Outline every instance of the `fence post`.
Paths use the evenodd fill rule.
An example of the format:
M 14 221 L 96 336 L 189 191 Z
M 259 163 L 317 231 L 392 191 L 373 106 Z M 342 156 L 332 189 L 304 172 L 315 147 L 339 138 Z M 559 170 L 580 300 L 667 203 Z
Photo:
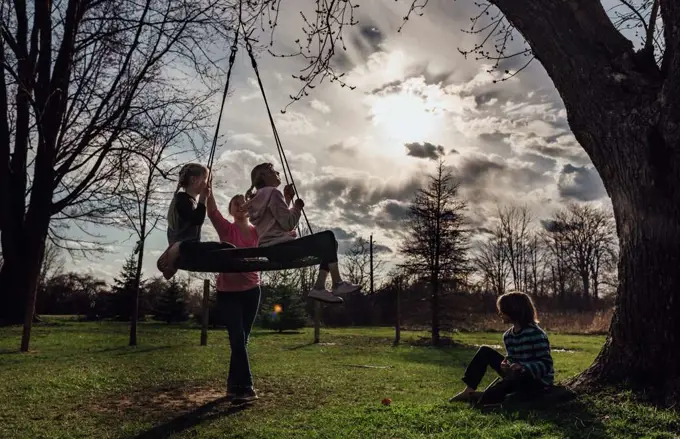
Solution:
M 321 304 L 317 301 L 315 301 L 314 306 L 314 343 L 317 344 L 320 342 L 320 331 L 321 309 Z
M 206 346 L 207 342 L 209 318 L 209 307 L 210 285 L 210 280 L 204 279 L 203 297 L 202 306 L 202 324 L 200 346 Z

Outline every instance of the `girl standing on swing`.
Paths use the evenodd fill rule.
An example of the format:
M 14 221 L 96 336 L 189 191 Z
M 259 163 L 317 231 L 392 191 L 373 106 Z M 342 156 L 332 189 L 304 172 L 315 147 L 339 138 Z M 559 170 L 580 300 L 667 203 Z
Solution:
M 342 303 L 343 299 L 337 295 L 351 293 L 360 290 L 360 286 L 342 280 L 338 267 L 337 242 L 332 231 L 326 231 L 305 236 L 296 239 L 291 233 L 298 225 L 304 204 L 303 200 L 298 199 L 290 206 L 294 196 L 294 189 L 292 185 L 285 186 L 283 194 L 278 188 L 281 184 L 280 174 L 276 171 L 271 163 L 261 163 L 251 170 L 251 186 L 246 194 L 250 219 L 258 233 L 260 247 L 269 247 L 268 260 L 279 262 L 298 259 L 309 256 L 318 257 L 322 262 L 319 267 L 319 272 L 315 285 L 309 293 L 310 298 L 330 303 Z M 332 290 L 328 291 L 325 286 L 329 273 L 332 280 Z

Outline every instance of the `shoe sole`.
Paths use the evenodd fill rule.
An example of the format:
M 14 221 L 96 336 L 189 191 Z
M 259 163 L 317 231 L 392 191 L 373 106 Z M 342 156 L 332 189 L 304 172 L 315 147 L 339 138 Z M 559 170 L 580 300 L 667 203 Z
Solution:
M 320 297 L 312 296 L 310 294 L 309 298 L 322 302 L 326 303 L 335 304 L 340 304 L 345 303 L 343 299 L 338 297 L 334 300 Z
M 334 290 L 333 294 L 349 294 L 354 293 L 361 290 L 361 286 L 358 286 L 354 289 L 348 290 L 340 292 L 335 292 Z
M 257 397 L 237 398 L 239 397 L 232 399 L 231 402 L 234 405 L 241 405 L 255 402 L 260 398 L 258 397 Z

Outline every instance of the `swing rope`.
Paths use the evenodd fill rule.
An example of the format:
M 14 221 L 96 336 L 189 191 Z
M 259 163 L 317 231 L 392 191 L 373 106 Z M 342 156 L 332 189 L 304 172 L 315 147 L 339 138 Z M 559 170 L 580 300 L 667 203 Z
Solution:
M 290 177 L 290 183 L 293 187 L 295 196 L 300 199 L 290 167 L 274 121 L 273 117 L 264 88 L 261 78 L 259 70 L 250 40 L 246 37 L 246 48 L 251 61 L 252 66 L 256 76 L 257 80 L 265 105 L 275 141 L 280 158 L 284 171 L 284 177 L 288 185 L 289 183 L 289 175 Z M 312 228 L 303 208 L 302 213 L 310 234 L 313 233 Z
M 241 18 L 241 2 L 239 5 L 239 24 L 236 28 L 233 44 L 231 45 L 226 82 L 222 97 L 221 105 L 216 127 L 211 147 L 208 158 L 207 165 L 208 170 L 212 171 L 217 145 L 217 141 L 219 136 L 219 131 L 226 100 L 228 94 L 231 76 L 237 53 Z
M 292 184 L 295 197 L 300 199 L 290 167 L 277 129 L 274 120 L 264 88 L 261 78 L 259 70 L 250 40 L 244 29 L 246 47 L 265 104 L 277 149 L 283 168 L 286 184 Z M 229 59 L 227 77 L 214 136 L 208 158 L 207 167 L 211 172 L 216 152 L 220 126 L 228 93 L 232 71 L 238 49 L 239 34 L 241 26 L 243 26 L 242 15 L 242 1 L 239 1 L 239 23 L 236 27 L 234 41 L 231 47 L 231 51 Z M 313 233 L 311 226 L 305 211 L 302 209 L 303 216 L 310 234 Z M 301 231 L 299 225 L 297 230 Z

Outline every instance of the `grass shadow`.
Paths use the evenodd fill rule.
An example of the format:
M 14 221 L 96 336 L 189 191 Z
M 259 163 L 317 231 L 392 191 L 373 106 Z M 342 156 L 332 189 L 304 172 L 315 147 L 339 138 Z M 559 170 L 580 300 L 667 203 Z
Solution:
M 221 407 L 228 404 L 226 397 L 222 397 L 201 406 L 187 413 L 181 415 L 148 430 L 140 433 L 131 439 L 154 439 L 167 438 L 174 434 L 180 433 L 190 429 L 202 423 L 228 416 L 235 414 L 248 408 L 250 405 L 244 405 Z
M 310 342 L 285 348 L 285 350 L 292 351 L 298 350 L 307 347 L 315 345 L 314 341 Z
M 594 439 L 610 437 L 605 426 L 589 406 L 577 396 L 568 401 L 556 402 L 546 401 L 541 399 L 532 402 L 508 404 L 501 408 L 488 410 L 485 411 L 501 414 L 510 423 L 519 418 L 530 423 L 535 420 L 540 420 L 550 423 L 559 430 L 566 439 L 578 439 L 587 438 Z

